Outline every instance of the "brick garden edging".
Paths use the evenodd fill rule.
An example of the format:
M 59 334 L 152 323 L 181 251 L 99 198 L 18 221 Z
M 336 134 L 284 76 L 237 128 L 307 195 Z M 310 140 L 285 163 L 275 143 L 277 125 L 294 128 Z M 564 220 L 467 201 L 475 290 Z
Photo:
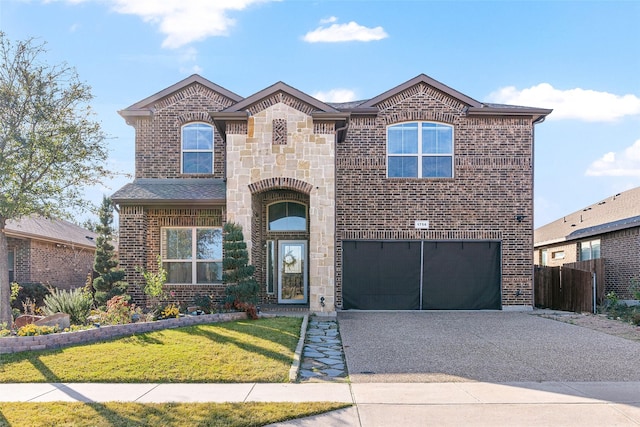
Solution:
M 224 322 L 244 319 L 248 318 L 245 312 L 233 312 L 231 313 L 222 313 L 194 316 L 187 316 L 173 319 L 117 325 L 107 325 L 91 329 L 72 332 L 67 332 L 45 335 L 20 337 L 16 336 L 0 338 L 0 354 L 15 353 L 25 351 L 52 349 L 73 345 L 99 341 L 124 336 L 166 329 L 202 324 Z

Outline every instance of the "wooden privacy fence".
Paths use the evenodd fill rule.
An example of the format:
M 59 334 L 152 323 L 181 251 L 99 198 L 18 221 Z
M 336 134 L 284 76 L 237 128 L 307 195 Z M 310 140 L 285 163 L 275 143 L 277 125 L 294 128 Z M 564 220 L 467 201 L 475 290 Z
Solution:
M 535 266 L 534 279 L 534 290 L 535 306 L 541 308 L 549 308 L 559 310 L 575 312 L 594 312 L 595 308 L 594 273 L 564 266 L 559 267 Z

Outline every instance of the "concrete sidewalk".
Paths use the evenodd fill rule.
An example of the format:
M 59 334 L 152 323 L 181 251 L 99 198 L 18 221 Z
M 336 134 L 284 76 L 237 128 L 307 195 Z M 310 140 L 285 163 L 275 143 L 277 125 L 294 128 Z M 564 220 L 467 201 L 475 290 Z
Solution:
M 277 424 L 284 426 L 418 426 L 422 425 L 455 426 L 463 425 L 482 426 L 518 425 L 523 426 L 557 425 L 562 426 L 640 426 L 640 382 L 525 382 L 503 383 L 471 382 L 451 382 L 447 383 L 365 383 L 243 384 L 58 384 L 51 383 L 5 384 L 0 385 L 0 401 L 27 402 L 68 401 L 92 402 L 127 401 L 144 403 L 159 402 L 283 402 L 328 401 L 354 403 L 353 407 L 318 416 Z

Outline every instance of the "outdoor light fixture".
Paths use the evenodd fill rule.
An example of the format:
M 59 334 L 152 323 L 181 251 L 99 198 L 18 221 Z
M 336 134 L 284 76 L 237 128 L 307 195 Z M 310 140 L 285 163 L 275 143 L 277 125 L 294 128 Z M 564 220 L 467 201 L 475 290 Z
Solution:
M 518 222 L 521 223 L 525 217 L 525 216 L 521 214 L 517 214 L 519 215 L 515 215 L 517 216 L 515 217 Z

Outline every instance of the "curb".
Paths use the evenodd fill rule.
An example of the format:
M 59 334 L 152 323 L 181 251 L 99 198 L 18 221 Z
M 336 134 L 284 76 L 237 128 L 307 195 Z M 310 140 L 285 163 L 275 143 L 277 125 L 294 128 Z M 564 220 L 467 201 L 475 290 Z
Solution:
M 305 340 L 308 323 L 308 314 L 305 314 L 302 323 L 300 333 L 300 337 L 296 348 L 294 354 L 292 365 L 289 372 L 289 382 L 293 383 L 297 381 L 298 376 L 302 357 L 302 352 Z

